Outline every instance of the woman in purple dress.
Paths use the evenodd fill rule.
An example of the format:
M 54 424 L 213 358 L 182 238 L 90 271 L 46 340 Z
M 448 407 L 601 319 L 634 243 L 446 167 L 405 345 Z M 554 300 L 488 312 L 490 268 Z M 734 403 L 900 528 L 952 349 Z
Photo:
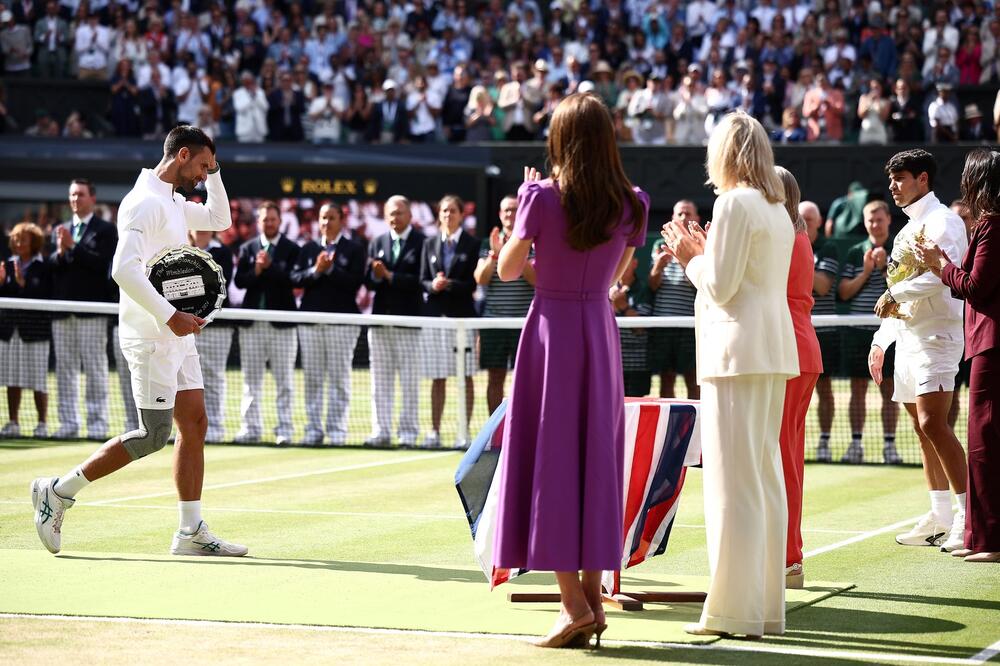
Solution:
M 555 571 L 563 607 L 552 631 L 535 644 L 544 647 L 583 646 L 606 628 L 600 588 L 601 571 L 621 568 L 623 516 L 624 395 L 618 332 L 608 299 L 609 287 L 618 281 L 637 247 L 644 245 L 649 197 L 628 182 L 618 153 L 611 116 L 599 96 L 574 93 L 559 104 L 552 117 L 547 147 L 552 177 L 544 180 L 532 169 L 525 169 L 526 181 L 519 190 L 514 235 L 500 253 L 498 272 L 502 281 L 517 279 L 523 269 L 533 242 L 535 250 L 536 291 L 520 340 L 503 440 L 505 460 L 501 481 L 499 521 L 494 554 L 497 567 Z

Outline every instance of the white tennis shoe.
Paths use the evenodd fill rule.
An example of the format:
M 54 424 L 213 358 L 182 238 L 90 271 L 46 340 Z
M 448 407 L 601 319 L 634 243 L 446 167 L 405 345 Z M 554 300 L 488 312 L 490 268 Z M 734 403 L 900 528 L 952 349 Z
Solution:
M 965 519 L 966 517 L 964 512 L 959 512 L 955 514 L 948 538 L 941 544 L 941 552 L 950 552 L 964 548 Z
M 31 497 L 34 510 L 34 520 L 38 536 L 48 551 L 55 554 L 61 550 L 61 528 L 66 510 L 72 507 L 75 501 L 71 499 L 64 498 L 56 494 L 53 489 L 58 479 L 54 477 L 35 479 L 31 485 Z
M 896 542 L 901 545 L 912 546 L 940 546 L 949 531 L 948 527 L 937 522 L 932 513 L 928 511 L 909 532 L 896 536 Z
M 171 554 L 185 556 L 205 556 L 240 557 L 248 554 L 248 547 L 228 542 L 217 537 L 210 532 L 206 524 L 203 520 L 194 534 L 184 534 L 179 531 L 175 533 L 170 550 Z

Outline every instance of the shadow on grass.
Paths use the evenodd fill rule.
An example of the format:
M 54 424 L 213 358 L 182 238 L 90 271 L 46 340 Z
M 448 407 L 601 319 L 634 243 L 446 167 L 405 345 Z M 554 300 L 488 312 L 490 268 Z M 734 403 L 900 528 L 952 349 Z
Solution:
M 967 625 L 955 621 L 909 614 L 811 606 L 789 617 L 786 633 L 781 637 L 775 637 L 767 642 L 803 648 L 853 650 L 876 652 L 888 652 L 938 657 L 965 658 L 979 648 L 942 645 L 935 642 L 930 635 L 965 630 Z M 852 596 L 852 592 L 845 592 L 842 597 Z M 916 640 L 905 640 L 911 636 Z
M 609 646 L 605 649 L 587 651 L 584 655 L 598 662 L 607 659 L 644 661 L 679 664 L 708 664 L 722 666 L 742 666 L 750 664 L 759 664 L 771 666 L 788 666 L 806 664 L 821 664 L 825 666 L 857 666 L 862 660 L 832 656 L 796 655 L 738 650 L 713 649 L 711 646 L 665 647 Z M 751 644 L 747 644 L 748 649 L 752 649 Z
M 280 560 L 249 557 L 232 558 L 136 558 L 68 555 L 57 555 L 59 559 L 111 562 L 150 562 L 158 564 L 228 566 L 249 566 L 291 568 L 345 572 L 358 572 L 406 576 L 428 581 L 474 583 L 487 586 L 488 582 L 483 574 L 478 571 L 416 565 L 296 559 L 290 560 Z
M 978 599 L 966 599 L 941 596 L 928 596 L 888 593 L 879 593 L 856 591 L 851 591 L 843 596 L 855 598 L 880 601 L 921 604 L 931 606 L 953 606 L 963 608 L 972 608 L 993 611 L 1000 611 L 1000 600 Z

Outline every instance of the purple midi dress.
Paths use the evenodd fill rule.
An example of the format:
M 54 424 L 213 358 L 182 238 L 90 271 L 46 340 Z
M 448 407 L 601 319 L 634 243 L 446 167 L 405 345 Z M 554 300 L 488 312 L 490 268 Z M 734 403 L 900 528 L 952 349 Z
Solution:
M 567 223 L 556 183 L 546 180 L 524 183 L 519 190 L 514 234 L 521 239 L 534 239 L 536 290 L 519 343 L 503 437 L 504 461 L 501 479 L 498 524 L 493 557 L 497 567 L 555 571 L 618 570 L 622 558 L 624 423 L 624 395 L 619 336 L 608 296 L 615 270 L 627 246 L 643 246 L 649 207 L 649 196 L 635 188 L 644 209 L 642 229 L 633 236 L 629 222 L 615 224 L 608 242 L 584 252 L 572 249 L 566 239 Z

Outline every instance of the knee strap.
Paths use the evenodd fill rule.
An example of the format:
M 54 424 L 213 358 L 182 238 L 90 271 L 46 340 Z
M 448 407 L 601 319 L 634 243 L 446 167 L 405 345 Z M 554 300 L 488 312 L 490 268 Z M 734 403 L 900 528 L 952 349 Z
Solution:
M 144 409 L 139 409 L 139 428 L 121 436 L 121 442 L 133 461 L 159 451 L 167 444 L 171 430 L 173 409 L 162 410 Z

